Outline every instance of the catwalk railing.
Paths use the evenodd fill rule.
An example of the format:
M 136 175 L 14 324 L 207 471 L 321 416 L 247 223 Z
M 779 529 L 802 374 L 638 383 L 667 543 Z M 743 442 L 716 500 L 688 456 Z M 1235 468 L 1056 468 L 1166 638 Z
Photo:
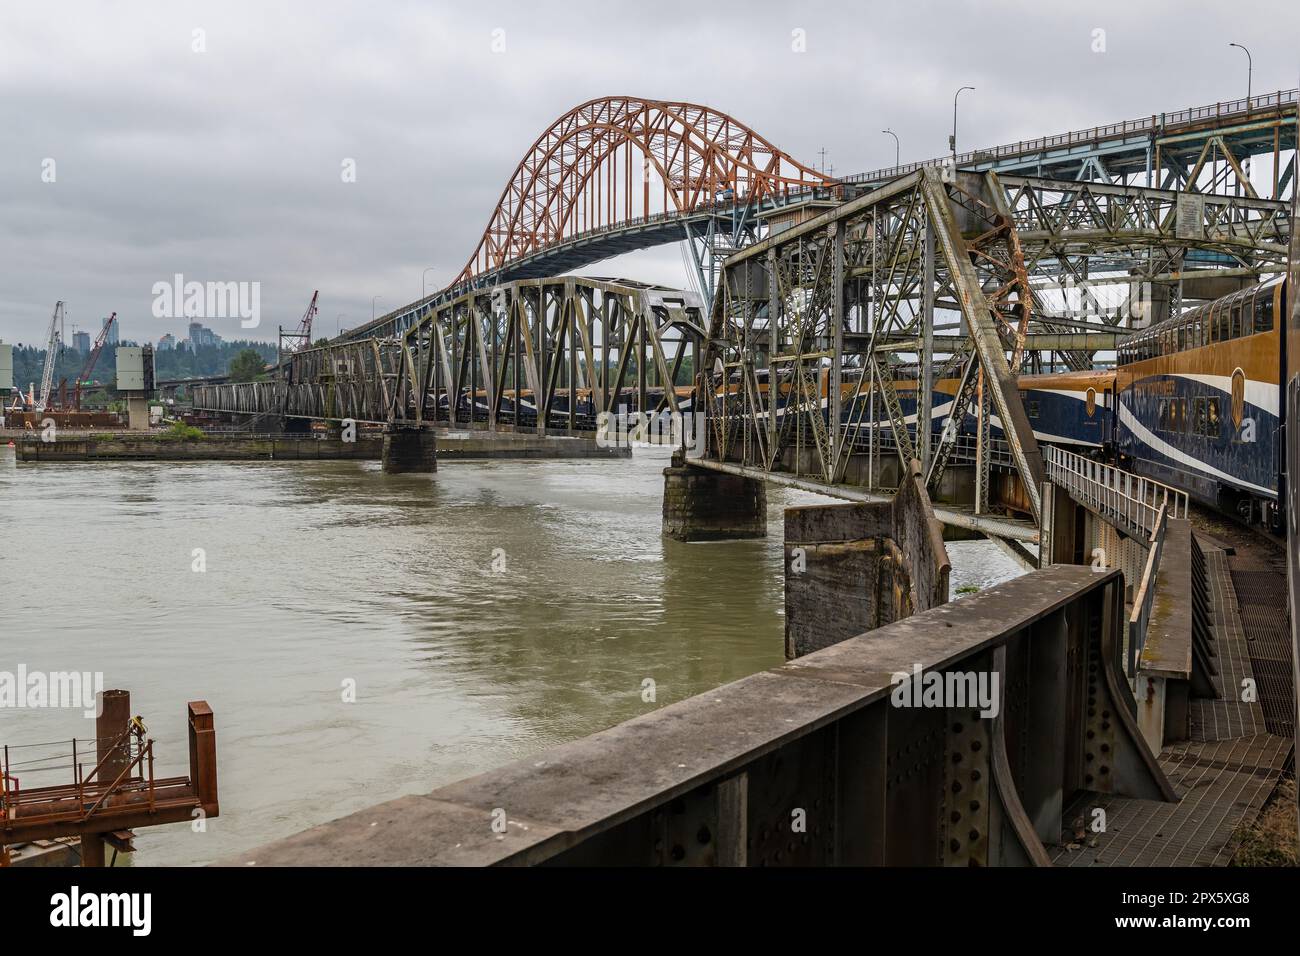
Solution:
M 1187 518 L 1189 501 L 1187 493 L 1164 484 L 1082 456 L 1056 446 L 1045 448 L 1046 475 L 1053 483 L 1065 489 L 1077 501 L 1117 524 L 1121 529 L 1148 543 L 1157 529 L 1162 511 L 1172 518 Z

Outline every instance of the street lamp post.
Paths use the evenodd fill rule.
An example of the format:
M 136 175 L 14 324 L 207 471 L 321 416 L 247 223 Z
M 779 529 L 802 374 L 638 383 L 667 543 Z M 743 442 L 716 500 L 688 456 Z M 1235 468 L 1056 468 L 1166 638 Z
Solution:
M 975 88 L 971 86 L 963 86 L 956 91 L 953 100 L 953 126 L 952 133 L 950 137 L 950 150 L 953 160 L 954 172 L 956 164 L 956 143 L 957 121 L 957 101 L 961 92 L 968 90 L 974 91 Z
M 426 282 L 426 278 L 429 271 L 433 271 L 436 267 L 427 267 L 422 274 L 422 300 L 427 297 Z
M 341 335 L 341 320 L 346 314 L 338 314 L 336 317 L 336 337 Z
M 896 133 L 890 129 L 886 129 L 881 132 L 890 135 L 894 138 L 896 146 L 896 156 L 895 169 L 900 165 L 900 150 L 899 139 Z
M 1230 41 L 1229 46 L 1241 49 L 1246 55 L 1248 59 L 1248 75 L 1247 96 L 1246 100 L 1247 104 L 1247 113 L 1249 114 L 1251 106 L 1251 92 L 1253 76 L 1253 61 L 1249 50 L 1244 45 Z
M 382 295 L 377 295 L 372 297 L 372 323 L 375 319 L 375 304 L 378 298 L 382 298 Z

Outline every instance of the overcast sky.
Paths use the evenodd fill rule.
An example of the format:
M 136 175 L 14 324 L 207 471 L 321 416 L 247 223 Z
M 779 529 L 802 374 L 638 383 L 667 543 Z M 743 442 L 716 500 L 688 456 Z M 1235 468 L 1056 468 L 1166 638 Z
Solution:
M 69 325 L 93 332 L 107 312 L 118 311 L 123 337 L 155 340 L 166 331 L 184 334 L 185 320 L 153 317 L 153 284 L 181 272 L 187 280 L 260 282 L 262 325 L 246 332 L 235 318 L 209 322 L 221 336 L 274 339 L 277 324 L 295 325 L 315 288 L 321 293 L 320 332 L 369 320 L 375 295 L 379 313 L 420 297 L 423 271 L 431 290 L 454 279 L 478 241 L 502 188 L 533 140 L 568 108 L 611 93 L 695 102 L 725 110 L 810 166 L 825 158 L 838 175 L 893 164 L 895 129 L 907 162 L 945 153 L 954 90 L 962 85 L 958 149 L 987 146 L 1245 95 L 1246 58 L 1230 39 L 1252 49 L 1255 93 L 1295 87 L 1300 66 L 1300 6 L 1293 0 L 1255 2 L 981 3 L 616 2 L 310 3 L 37 3 L 12 0 L 0 14 L 0 340 L 42 344 L 55 300 L 66 300 Z M 666 246 L 584 270 L 681 285 L 685 280 L 679 249 Z M 345 159 L 356 160 L 356 182 L 341 181 Z M 806 51 L 791 49 L 794 30 L 804 30 Z M 1105 52 L 1094 52 L 1096 30 L 1104 30 Z

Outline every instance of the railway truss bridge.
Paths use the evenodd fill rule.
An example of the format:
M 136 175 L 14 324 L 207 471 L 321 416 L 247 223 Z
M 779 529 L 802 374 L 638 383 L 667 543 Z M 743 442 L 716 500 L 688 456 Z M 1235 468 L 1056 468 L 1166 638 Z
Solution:
M 692 465 L 745 479 L 797 484 L 855 501 L 887 500 L 908 460 L 918 459 L 945 524 L 1001 540 L 1022 563 L 1038 539 L 1042 458 L 1015 384 L 1018 372 L 1045 367 L 1089 368 L 1095 352 L 1113 349 L 1131 329 L 1133 310 L 1104 314 L 1084 301 L 1084 315 L 1052 310 L 1061 275 L 1077 276 L 1085 291 L 1113 282 L 1162 291 L 1140 295 L 1139 305 L 1153 311 L 1196 291 L 1196 283 L 1246 282 L 1284 269 L 1290 225 L 1285 203 L 1237 196 L 1179 194 L 1168 190 L 943 171 L 928 166 L 754 243 L 725 260 L 711 309 L 699 294 L 625 280 L 570 277 L 516 279 L 467 290 L 427 308 L 393 334 L 351 337 L 294 352 L 271 382 L 195 386 L 195 409 L 245 417 L 370 422 L 400 429 L 469 428 L 549 434 L 595 434 L 607 413 L 692 414 Z M 1190 272 L 1183 267 L 1191 255 L 1216 256 L 1216 267 Z M 956 382 L 950 401 L 931 402 L 938 381 Z M 977 422 L 975 438 L 955 425 Z
M 1294 172 L 1275 163 L 1273 198 L 1261 198 L 1242 174 L 1242 153 L 1294 144 L 1294 94 L 1248 103 L 1009 151 L 961 158 L 955 169 L 928 163 L 859 182 L 828 182 L 724 117 L 681 105 L 594 100 L 546 133 L 523 162 L 459 283 L 325 345 L 292 353 L 273 382 L 196 386 L 194 407 L 218 414 L 382 423 L 392 439 L 453 428 L 536 435 L 600 434 L 602 416 L 626 407 L 641 414 L 690 413 L 697 424 L 665 473 L 663 532 L 686 542 L 766 535 L 766 484 L 797 485 L 843 502 L 785 512 L 787 664 L 481 777 L 365 811 L 252 854 L 259 863 L 304 863 L 350 856 L 379 863 L 948 864 L 1225 864 L 1286 763 L 1294 733 L 1293 687 L 1276 682 L 1252 704 L 1236 699 L 1242 680 L 1270 680 L 1279 662 L 1257 658 L 1235 599 L 1227 552 L 1194 531 L 1181 493 L 1037 442 L 1017 387 L 1022 371 L 1089 368 L 1136 327 L 1286 268 L 1292 223 L 1280 196 Z M 699 290 L 671 290 L 626 280 L 544 275 L 601 258 L 631 242 L 668 241 L 695 217 L 753 223 L 709 263 L 696 256 Z M 997 675 L 1005 688 L 1001 718 L 953 703 L 930 711 L 896 710 L 883 674 L 911 670 Z M 949 605 L 945 536 L 986 536 L 1033 573 Z M 781 818 L 790 806 L 816 809 L 809 832 L 786 839 Z M 664 209 L 649 211 L 649 153 L 665 176 Z M 500 839 L 485 822 L 499 808 L 530 823 Z M 587 192 L 601 179 L 640 190 L 642 209 L 630 208 L 630 193 Z M 1078 826 L 1102 809 L 1113 825 L 1093 840 Z M 1101 292 L 1123 286 L 1128 301 L 1109 312 Z M 1139 185 L 1143 142 L 1159 150 Z M 377 823 L 396 820 L 393 839 L 375 837 Z M 606 172 L 595 171 L 603 155 L 621 155 Z

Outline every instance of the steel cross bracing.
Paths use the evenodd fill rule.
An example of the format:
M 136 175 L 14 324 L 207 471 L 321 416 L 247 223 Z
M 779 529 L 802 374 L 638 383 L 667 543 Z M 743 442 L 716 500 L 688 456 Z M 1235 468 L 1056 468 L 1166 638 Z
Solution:
M 958 440 L 957 423 L 975 418 L 975 511 L 990 509 L 991 467 L 1011 461 L 1036 517 L 1042 466 L 1015 383 L 1016 372 L 1046 349 L 1074 368 L 1091 368 L 1095 351 L 1111 348 L 1132 327 L 1148 320 L 1131 302 L 1108 315 L 1097 294 L 1107 284 L 1153 283 L 1169 289 L 1186 277 L 1188 263 L 1204 262 L 1197 275 L 1257 277 L 1283 270 L 1291 225 L 1286 203 L 1237 196 L 1191 195 L 1156 189 L 962 173 L 949 182 L 940 170 L 925 168 L 741 251 L 726 262 L 713 309 L 703 371 L 708 376 L 701 402 L 708 415 L 708 459 L 809 477 L 829 487 L 853 480 L 875 482 L 872 460 L 881 452 L 922 459 L 931 488 L 941 480 Z M 1081 315 L 1062 313 L 1047 295 L 1073 285 L 1083 294 Z M 960 377 L 952 401 L 931 409 L 935 382 Z M 960 335 L 936 333 L 957 327 L 951 314 L 960 316 Z M 914 397 L 909 413 L 899 393 Z
M 679 412 L 677 386 L 688 383 L 703 333 L 701 304 L 695 294 L 620 280 L 563 277 L 555 279 L 521 280 L 461 297 L 431 313 L 403 334 L 391 419 L 410 423 L 439 422 L 455 427 L 475 421 L 535 429 L 539 434 L 557 428 L 566 431 L 595 429 L 602 413 L 617 414 L 622 410 Z
M 432 310 L 399 336 L 333 343 L 292 354 L 279 381 L 195 387 L 195 408 L 252 415 L 278 411 L 282 416 L 420 426 L 512 428 L 546 434 L 597 430 L 602 413 L 689 411 L 689 386 L 704 334 L 702 305 L 695 294 L 628 281 L 562 277 L 517 281 L 466 293 Z
M 990 404 L 985 420 L 998 415 L 1037 516 L 1041 463 L 1006 354 L 1023 337 L 1028 321 L 1028 284 L 1002 188 L 995 176 L 962 176 L 959 182 L 944 183 L 938 171 L 927 168 L 738 254 L 726 262 L 720 294 L 715 298 L 704 364 L 708 418 L 706 458 L 813 476 L 829 486 L 843 481 L 866 427 L 869 445 L 886 426 L 901 457 L 930 457 L 928 367 L 935 351 L 934 311 L 946 308 L 961 312 Z M 896 391 L 903 351 L 925 357 L 916 381 L 917 410 L 910 425 Z M 809 379 L 817 381 L 816 401 L 809 401 Z M 883 413 L 873 419 L 876 398 Z
M 1091 183 L 1075 184 L 1034 178 L 1001 177 L 1031 287 L 1037 328 L 1056 333 L 1070 332 L 1069 323 L 1050 322 L 1055 307 L 1044 304 L 1042 293 L 1072 290 L 1079 295 L 1079 317 L 1094 317 L 1093 327 L 1113 330 L 1151 305 L 1145 299 L 1154 284 L 1168 290 L 1169 306 L 1176 314 L 1185 280 L 1209 277 L 1261 277 L 1282 270 L 1291 229 L 1289 206 L 1284 202 Z M 1060 359 L 1077 371 L 1091 368 L 1094 350 L 1059 350 Z M 1109 310 L 1098 299 L 1102 288 L 1118 284 L 1129 287 L 1123 305 Z

